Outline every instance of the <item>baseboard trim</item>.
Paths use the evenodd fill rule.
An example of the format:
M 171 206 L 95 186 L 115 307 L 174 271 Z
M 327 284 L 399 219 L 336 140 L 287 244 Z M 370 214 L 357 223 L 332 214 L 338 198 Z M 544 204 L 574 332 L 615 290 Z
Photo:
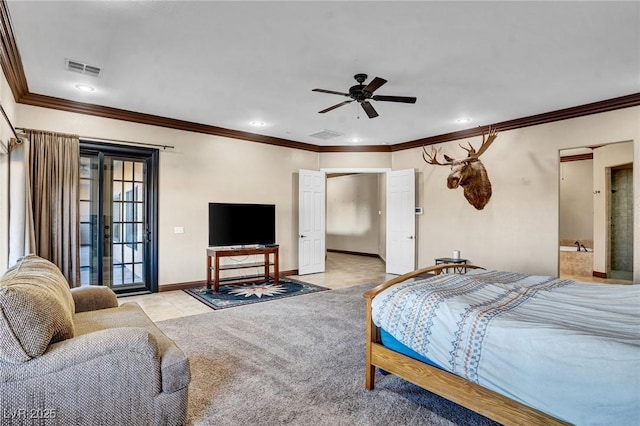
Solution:
M 361 256 L 378 258 L 382 260 L 381 256 L 379 254 L 371 253 L 358 252 L 343 250 L 331 249 L 327 249 L 327 252 L 330 252 L 343 254 L 356 255 Z
M 605 279 L 607 278 L 607 274 L 605 273 L 599 272 L 597 271 L 593 271 L 592 276 L 595 277 Z
M 192 288 L 202 287 L 206 285 L 206 280 L 200 280 L 202 281 L 197 281 L 177 283 L 168 284 L 160 285 L 158 291 L 161 292 L 179 290 L 187 289 Z

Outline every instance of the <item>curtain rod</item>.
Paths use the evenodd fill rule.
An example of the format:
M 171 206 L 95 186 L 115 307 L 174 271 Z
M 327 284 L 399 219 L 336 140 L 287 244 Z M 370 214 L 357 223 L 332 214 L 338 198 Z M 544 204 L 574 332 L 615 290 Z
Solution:
M 159 144 L 147 143 L 131 141 L 116 139 L 103 138 L 88 136 L 81 136 L 80 139 L 86 139 L 95 141 L 100 142 L 100 141 L 105 142 L 114 142 L 130 144 L 138 145 L 143 146 L 158 147 L 163 149 L 163 150 L 168 148 L 171 149 L 175 149 L 175 146 L 171 145 Z
M 168 148 L 171 149 L 175 149 L 175 146 L 171 145 L 159 144 L 147 143 L 132 141 L 117 139 L 105 138 L 89 136 L 80 136 L 80 139 L 85 139 L 98 142 L 112 142 L 130 144 L 142 146 L 146 146 L 162 148 L 164 150 Z M 25 131 L 27 129 L 19 128 L 16 130 Z

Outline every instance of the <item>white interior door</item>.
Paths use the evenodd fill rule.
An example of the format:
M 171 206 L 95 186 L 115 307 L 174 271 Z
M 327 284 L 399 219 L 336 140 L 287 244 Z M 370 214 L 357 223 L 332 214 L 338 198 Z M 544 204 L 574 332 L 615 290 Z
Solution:
M 390 274 L 403 274 L 415 270 L 415 173 L 414 169 L 387 172 L 387 228 L 386 261 L 386 272 Z
M 325 272 L 325 219 L 326 177 L 324 172 L 307 170 L 299 170 L 299 250 L 298 275 Z

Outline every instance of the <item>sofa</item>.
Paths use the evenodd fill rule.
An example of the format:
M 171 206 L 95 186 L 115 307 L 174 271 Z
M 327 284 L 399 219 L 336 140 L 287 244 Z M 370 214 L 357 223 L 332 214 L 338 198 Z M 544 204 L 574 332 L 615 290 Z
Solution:
M 4 425 L 180 425 L 185 423 L 190 375 L 189 363 L 184 353 L 154 325 L 136 302 L 119 304 L 115 294 L 107 287 L 93 286 L 70 289 L 59 269 L 50 262 L 35 255 L 29 255 L 22 258 L 0 278 L 0 411 L 0 423 Z

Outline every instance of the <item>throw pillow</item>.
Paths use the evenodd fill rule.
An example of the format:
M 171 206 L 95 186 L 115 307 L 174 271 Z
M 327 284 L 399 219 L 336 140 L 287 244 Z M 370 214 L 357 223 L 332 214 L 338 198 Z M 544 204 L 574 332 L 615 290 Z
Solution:
M 75 307 L 68 283 L 58 268 L 52 263 L 35 255 L 27 255 L 22 258 L 4 274 L 0 281 L 0 361 L 17 363 L 27 361 L 44 353 L 49 344 L 73 337 L 75 330 L 73 320 Z

